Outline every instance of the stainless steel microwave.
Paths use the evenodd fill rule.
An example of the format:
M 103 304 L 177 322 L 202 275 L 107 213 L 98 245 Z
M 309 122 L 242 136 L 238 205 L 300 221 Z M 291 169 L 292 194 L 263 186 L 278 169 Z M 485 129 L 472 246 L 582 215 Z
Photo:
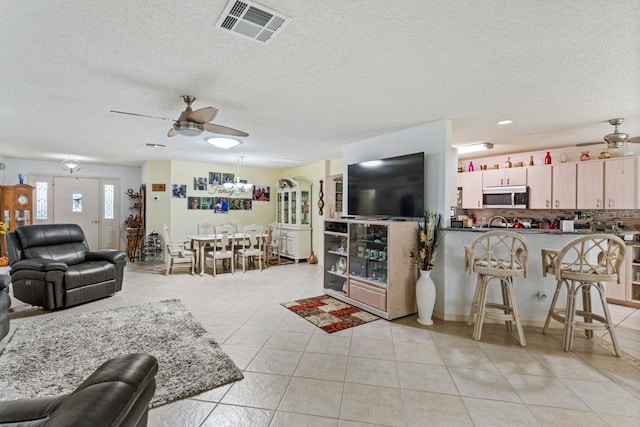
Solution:
M 504 186 L 500 187 L 487 187 L 483 188 L 483 208 L 528 208 L 529 190 L 527 186 Z

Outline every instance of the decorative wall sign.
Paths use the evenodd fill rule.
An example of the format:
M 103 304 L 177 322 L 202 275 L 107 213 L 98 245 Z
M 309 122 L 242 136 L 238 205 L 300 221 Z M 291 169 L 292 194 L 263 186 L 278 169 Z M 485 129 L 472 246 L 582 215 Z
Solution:
M 158 192 L 162 191 L 166 191 L 166 187 L 165 184 L 152 184 L 152 191 L 158 191 Z
M 322 215 L 323 213 L 324 203 L 323 199 L 324 195 L 323 190 L 323 180 L 320 180 L 319 200 L 318 199 L 317 205 L 319 209 L 319 215 Z

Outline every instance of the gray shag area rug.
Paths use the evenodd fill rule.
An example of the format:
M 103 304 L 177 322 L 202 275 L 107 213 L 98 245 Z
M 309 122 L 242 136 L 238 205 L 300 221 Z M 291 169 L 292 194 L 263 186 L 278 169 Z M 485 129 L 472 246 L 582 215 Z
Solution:
M 54 396 L 71 392 L 105 361 L 119 355 L 139 352 L 148 353 L 158 358 L 159 368 L 156 377 L 157 388 L 150 407 L 155 407 L 242 379 L 243 375 L 236 365 L 197 321 L 179 300 L 168 300 L 159 302 L 42 320 L 36 320 L 20 325 L 0 354 L 0 401 L 41 396 Z

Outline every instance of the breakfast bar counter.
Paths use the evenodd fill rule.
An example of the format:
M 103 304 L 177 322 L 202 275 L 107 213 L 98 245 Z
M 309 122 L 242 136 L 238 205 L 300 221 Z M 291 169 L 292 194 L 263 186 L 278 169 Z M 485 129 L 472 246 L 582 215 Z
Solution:
M 435 266 L 431 275 L 436 285 L 436 302 L 434 310 L 434 317 L 444 320 L 459 321 L 466 321 L 474 294 L 476 275 L 465 272 L 465 255 L 464 246 L 472 244 L 480 234 L 494 229 L 482 228 L 442 229 L 442 235 Z M 542 326 L 546 318 L 556 285 L 554 276 L 543 277 L 541 249 L 558 250 L 579 236 L 592 233 L 588 231 L 564 232 L 560 230 L 522 229 L 513 229 L 508 230 L 523 234 L 529 245 L 528 273 L 526 278 L 516 278 L 513 283 L 519 311 L 524 325 L 535 326 Z M 490 289 L 489 299 L 495 301 L 501 300 L 499 293 L 491 294 L 496 289 Z M 540 293 L 547 297 L 539 297 Z M 638 233 L 635 231 L 628 234 Z

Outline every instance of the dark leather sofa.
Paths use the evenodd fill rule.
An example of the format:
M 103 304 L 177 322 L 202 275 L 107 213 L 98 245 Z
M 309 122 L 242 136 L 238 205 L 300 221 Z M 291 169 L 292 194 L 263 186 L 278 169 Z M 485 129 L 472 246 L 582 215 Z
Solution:
M 11 304 L 11 300 L 9 294 L 9 285 L 11 281 L 10 276 L 2 274 L 0 276 L 0 341 L 8 334 L 10 327 L 10 321 L 8 316 Z
M 65 308 L 105 297 L 121 290 L 126 259 L 126 253 L 118 250 L 110 250 L 90 251 L 82 230 L 77 224 L 49 224 L 19 227 L 14 232 L 7 235 L 11 280 L 13 284 L 13 296 L 23 302 L 48 309 Z
M 153 397 L 156 387 L 155 377 L 158 367 L 157 361 L 151 354 L 135 353 L 117 357 L 104 363 L 75 390 L 70 394 L 54 397 L 43 397 L 0 402 L 0 426 L 26 427 L 31 426 L 57 427 L 136 426 L 140 427 L 147 426 L 148 419 L 149 403 Z

